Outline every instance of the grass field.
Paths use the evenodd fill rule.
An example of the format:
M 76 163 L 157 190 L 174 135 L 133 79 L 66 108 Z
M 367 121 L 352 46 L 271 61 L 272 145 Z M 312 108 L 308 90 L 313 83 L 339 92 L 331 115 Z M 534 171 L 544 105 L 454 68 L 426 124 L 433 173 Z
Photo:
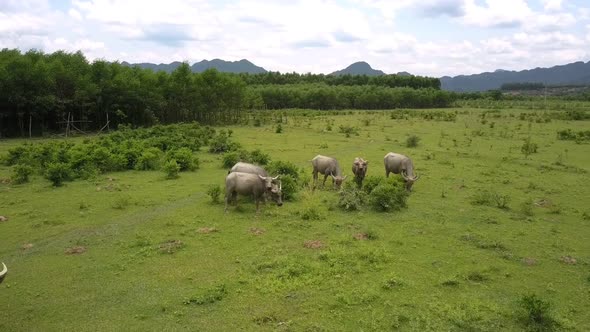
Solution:
M 222 331 L 245 330 L 325 331 L 348 330 L 485 331 L 539 329 L 590 330 L 590 144 L 557 139 L 557 130 L 590 131 L 590 121 L 558 120 L 559 111 L 450 109 L 446 110 L 410 110 L 411 114 L 432 114 L 436 116 L 400 116 L 400 111 L 368 112 L 289 112 L 278 135 L 275 123 L 263 122 L 261 126 L 232 126 L 233 138 L 248 149 L 260 148 L 275 160 L 290 161 L 303 168 L 311 179 L 310 159 L 319 153 L 336 157 L 348 176 L 353 158 L 360 155 L 369 161 L 368 175 L 384 176 L 383 157 L 389 150 L 410 156 L 422 178 L 415 184 L 406 209 L 390 213 L 373 212 L 369 207 L 357 212 L 344 212 L 337 207 L 338 193 L 328 187 L 318 190 L 301 189 L 296 200 L 279 207 L 267 203 L 256 218 L 254 204 L 245 200 L 224 215 L 223 204 L 212 204 L 205 191 L 212 184 L 222 185 L 227 171 L 221 167 L 221 156 L 200 151 L 201 168 L 194 172 L 183 172 L 177 180 L 166 180 L 162 171 L 132 171 L 104 174 L 92 180 L 69 182 L 55 189 L 41 175 L 22 185 L 0 184 L 0 214 L 10 219 L 0 223 L 0 258 L 10 270 L 0 289 L 0 331 L 194 330 Z M 526 156 L 520 151 L 525 138 L 538 145 L 538 152 Z M 23 140 L 1 140 L 0 155 Z M 358 127 L 358 136 L 339 133 L 339 125 Z M 421 138 L 416 148 L 405 147 L 409 134 Z M 10 178 L 10 168 L 0 165 L 0 178 Z M 523 304 L 523 298 L 534 294 L 541 302 L 532 303 Z M 310 218 L 301 218 L 305 211 L 314 211 Z M 455 114 L 455 121 L 438 121 Z

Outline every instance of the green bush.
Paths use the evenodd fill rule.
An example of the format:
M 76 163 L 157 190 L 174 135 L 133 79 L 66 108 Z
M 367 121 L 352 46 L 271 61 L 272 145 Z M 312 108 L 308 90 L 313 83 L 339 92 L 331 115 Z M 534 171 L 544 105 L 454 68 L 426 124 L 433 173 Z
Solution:
M 177 161 L 173 159 L 168 161 L 164 164 L 164 165 L 163 169 L 166 175 L 167 180 L 168 179 L 173 179 L 178 178 L 178 174 L 180 171 L 180 165 L 176 162 Z
M 353 185 L 345 185 L 339 193 L 338 207 L 346 211 L 356 211 L 360 210 L 366 201 L 367 197 L 366 193 Z
M 278 133 L 282 133 L 283 129 L 281 124 L 279 123 L 276 128 L 275 133 L 280 134 Z
M 222 160 L 223 168 L 231 169 L 236 163 L 240 161 L 240 156 L 238 152 L 234 151 L 230 152 L 228 152 L 224 153 Z
M 193 156 L 193 152 L 189 148 L 183 147 L 182 148 L 170 151 L 168 155 L 168 160 L 174 159 L 179 165 L 181 171 L 192 171 L 196 170 L 199 166 L 199 159 L 195 156 Z
M 212 140 L 209 148 L 209 152 L 214 153 L 222 153 L 230 151 L 235 151 L 240 148 L 240 144 L 234 142 L 230 139 L 231 133 L 224 130 L 220 130 L 220 131 Z
M 526 156 L 524 157 L 528 157 L 530 154 L 537 153 L 538 145 L 535 143 L 531 142 L 530 137 L 526 139 L 521 147 L 521 152 Z
M 340 125 L 339 128 L 339 132 L 345 134 L 346 137 L 351 137 L 351 135 L 359 136 L 358 128 L 348 125 Z
M 401 209 L 407 207 L 407 200 L 409 193 L 399 181 L 391 180 L 384 180 L 371 191 L 369 195 L 369 201 L 372 207 L 376 210 L 382 212 L 396 211 Z
M 298 168 L 295 164 L 291 162 L 279 161 L 274 161 L 268 164 L 267 170 L 271 176 L 282 175 L 288 175 L 292 177 L 295 181 L 299 181 L 300 177 Z
M 156 148 L 151 147 L 146 150 L 147 151 L 142 152 L 135 165 L 135 169 L 140 170 L 153 170 L 158 169 L 160 161 L 160 157 L 161 151 Z
M 17 184 L 21 184 L 25 183 L 29 181 L 29 176 L 33 173 L 33 169 L 32 167 L 27 165 L 18 164 L 13 167 L 11 179 L 13 183 Z
M 56 162 L 54 163 L 49 163 L 46 168 L 45 174 L 45 178 L 52 182 L 53 186 L 61 186 L 65 180 L 66 181 L 71 180 L 72 173 L 69 165 L 65 163 Z
M 251 151 L 249 155 L 249 161 L 252 163 L 259 165 L 267 165 L 270 161 L 270 156 L 259 149 L 258 149 Z
M 363 182 L 363 187 L 362 189 L 368 194 L 370 194 L 373 190 L 375 188 L 383 181 L 383 177 L 373 176 L 366 176 Z
M 290 175 L 282 175 L 280 178 L 282 189 L 283 200 L 287 201 L 291 201 L 294 200 L 299 189 L 299 187 L 296 180 Z
M 207 194 L 211 199 L 212 203 L 216 204 L 219 203 L 219 199 L 221 194 L 221 187 L 218 185 L 210 185 L 208 189 L 207 190 Z
M 411 148 L 417 147 L 420 140 L 420 139 L 418 136 L 414 135 L 410 135 L 406 140 L 406 147 Z

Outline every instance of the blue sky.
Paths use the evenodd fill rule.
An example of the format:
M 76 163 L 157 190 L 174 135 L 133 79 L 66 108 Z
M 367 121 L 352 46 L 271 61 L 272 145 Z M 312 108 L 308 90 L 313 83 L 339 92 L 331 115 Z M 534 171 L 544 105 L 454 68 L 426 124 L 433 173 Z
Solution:
M 0 48 L 18 48 L 24 51 L 34 48 L 52 52 L 60 49 L 70 51 L 82 50 L 90 60 L 98 59 L 163 63 L 220 58 L 226 60 L 247 59 L 260 66 L 272 71 L 327 73 L 343 68 L 353 62 L 362 60 L 388 73 L 407 71 L 415 74 L 434 76 L 469 74 L 499 69 L 518 70 L 590 60 L 590 0 L 335 0 L 327 1 L 297 0 L 293 1 L 237 0 L 232 1 L 182 0 L 153 1 L 149 0 L 0 0 Z

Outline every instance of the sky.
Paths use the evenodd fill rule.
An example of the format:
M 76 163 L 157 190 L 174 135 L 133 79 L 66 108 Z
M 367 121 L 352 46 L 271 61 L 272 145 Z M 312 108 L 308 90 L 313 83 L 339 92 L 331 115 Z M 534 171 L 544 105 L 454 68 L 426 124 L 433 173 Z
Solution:
M 195 62 L 217 58 L 230 61 L 246 59 L 268 70 L 285 72 L 314 73 L 331 73 L 357 61 L 366 61 L 374 68 L 390 73 L 405 71 L 418 75 L 435 76 L 470 74 L 497 70 L 522 70 L 590 60 L 590 0 L 290 0 L 222 0 L 218 1 L 196 0 L 0 0 L 0 48 L 37 49 L 49 53 L 58 50 L 73 52 L 81 50 L 89 60 L 102 59 L 113 61 L 168 63 L 175 61 Z

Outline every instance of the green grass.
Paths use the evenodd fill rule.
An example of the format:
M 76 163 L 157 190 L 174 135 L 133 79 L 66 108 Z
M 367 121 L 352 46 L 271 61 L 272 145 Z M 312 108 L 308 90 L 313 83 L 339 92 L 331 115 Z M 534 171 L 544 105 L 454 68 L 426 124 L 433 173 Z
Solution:
M 28 184 L 12 185 L 0 181 L 0 214 L 10 219 L 0 223 L 0 258 L 10 270 L 0 289 L 0 331 L 14 331 L 177 330 L 291 330 L 295 331 L 348 330 L 522 330 L 528 327 L 522 315 L 521 299 L 531 293 L 551 304 L 552 326 L 582 331 L 590 330 L 590 223 L 590 145 L 556 139 L 558 129 L 588 130 L 590 122 L 557 120 L 540 123 L 520 120 L 518 108 L 486 114 L 494 126 L 481 122 L 482 109 L 441 110 L 458 113 L 455 121 L 435 121 L 415 117 L 392 119 L 389 112 L 337 112 L 323 113 L 290 111 L 280 134 L 275 134 L 276 124 L 233 126 L 233 138 L 249 150 L 259 149 L 275 160 L 290 161 L 305 169 L 311 179 L 310 159 L 320 153 L 338 158 L 345 174 L 351 175 L 351 162 L 358 156 L 369 160 L 368 175 L 384 176 L 383 157 L 389 150 L 410 155 L 421 178 L 413 187 L 406 209 L 390 213 L 373 212 L 369 206 L 357 212 L 345 212 L 337 207 L 338 195 L 330 186 L 314 191 L 303 189 L 296 200 L 279 207 L 268 203 L 257 218 L 253 202 L 240 199 L 240 207 L 223 214 L 223 204 L 213 204 L 206 191 L 213 185 L 223 185 L 227 170 L 222 168 L 222 155 L 209 154 L 204 146 L 198 154 L 201 168 L 193 172 L 181 172 L 178 179 L 167 180 L 162 171 L 131 171 L 101 175 L 95 180 L 67 182 L 56 188 L 39 175 L 32 175 Z M 346 126 L 358 128 L 358 136 L 326 130 L 328 121 L 335 128 Z M 536 153 L 525 156 L 520 149 L 527 138 L 539 146 Z M 4 140 L 0 142 L 0 154 L 26 140 Z M 406 139 L 413 134 L 421 139 L 418 147 L 406 148 Z M 0 179 L 10 178 L 11 169 L 0 165 Z M 87 251 L 72 255 L 73 247 L 84 247 Z

